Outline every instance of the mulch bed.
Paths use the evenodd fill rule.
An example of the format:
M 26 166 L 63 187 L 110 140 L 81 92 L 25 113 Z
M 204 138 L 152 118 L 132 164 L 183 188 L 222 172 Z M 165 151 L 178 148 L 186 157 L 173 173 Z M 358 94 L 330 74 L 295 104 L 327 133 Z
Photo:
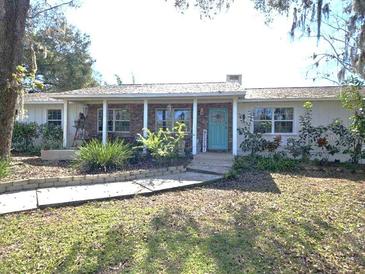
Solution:
M 33 178 L 43 178 L 58 177 L 78 175 L 84 174 L 75 168 L 71 161 L 43 161 L 40 157 L 34 156 L 15 156 L 10 163 L 9 175 L 5 177 L 0 179 L 0 183 L 3 183 L 11 181 L 18 180 Z M 117 174 L 127 170 L 137 170 L 159 168 L 159 167 L 168 166 L 169 164 L 162 165 L 155 162 L 149 161 L 140 161 L 140 162 L 127 166 L 124 170 L 120 170 L 112 172 L 107 172 L 108 173 L 113 173 Z M 186 163 L 186 159 L 177 160 L 171 164 L 173 165 L 178 165 Z M 101 171 L 92 174 L 101 174 L 105 173 Z

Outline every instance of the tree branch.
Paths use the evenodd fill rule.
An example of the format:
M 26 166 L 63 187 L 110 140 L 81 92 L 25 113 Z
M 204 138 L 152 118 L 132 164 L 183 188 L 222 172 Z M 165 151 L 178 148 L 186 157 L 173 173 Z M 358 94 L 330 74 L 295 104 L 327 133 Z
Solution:
M 49 7 L 49 8 L 42 10 L 38 12 L 37 12 L 31 16 L 28 16 L 29 19 L 32 19 L 36 17 L 45 12 L 49 11 L 53 9 L 56 9 L 62 6 L 69 5 L 73 4 L 74 0 L 69 0 L 71 1 L 61 3 L 57 5 Z

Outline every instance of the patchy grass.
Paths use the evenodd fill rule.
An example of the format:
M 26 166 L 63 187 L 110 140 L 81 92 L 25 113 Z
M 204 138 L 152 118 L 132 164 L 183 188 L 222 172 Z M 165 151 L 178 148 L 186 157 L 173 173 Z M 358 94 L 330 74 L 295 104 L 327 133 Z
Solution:
M 9 171 L 9 165 L 8 161 L 4 160 L 1 160 L 0 158 L 0 178 L 2 178 L 8 175 Z
M 129 272 L 140 273 L 154 273 L 158 272 L 177 273 L 234 273 L 249 272 L 253 273 L 286 272 L 365 272 L 365 226 L 364 222 L 365 188 L 361 178 L 322 178 L 311 173 L 311 177 L 302 175 L 258 174 L 248 173 L 236 180 L 217 183 L 189 190 L 162 193 L 154 196 L 138 197 L 126 200 L 115 200 L 88 203 L 81 206 L 45 209 L 28 213 L 12 214 L 0 217 L 0 268 L 2 273 L 87 273 L 93 272 L 110 273 Z

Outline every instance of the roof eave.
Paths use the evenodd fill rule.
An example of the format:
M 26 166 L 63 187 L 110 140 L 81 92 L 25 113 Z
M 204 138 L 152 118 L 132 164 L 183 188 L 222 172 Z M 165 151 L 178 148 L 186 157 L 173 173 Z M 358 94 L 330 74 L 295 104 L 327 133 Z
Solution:
M 324 97 L 320 98 L 308 97 L 299 97 L 297 98 L 262 98 L 244 99 L 239 99 L 239 102 L 269 102 L 276 101 L 274 102 L 283 101 L 337 101 L 341 100 L 337 97 Z
M 176 93 L 172 94 L 167 93 L 145 94 L 103 94 L 81 95 L 77 95 L 71 94 L 73 95 L 62 94 L 51 97 L 57 99 L 121 99 L 125 98 L 129 99 L 138 98 L 181 98 L 204 97 L 216 97 L 239 96 L 243 96 L 245 95 L 244 91 L 236 91 L 234 92 L 222 92 L 200 93 Z
M 46 105 L 51 104 L 63 104 L 63 102 L 61 101 L 56 102 L 58 101 L 25 101 L 24 104 L 31 105 L 48 104 Z

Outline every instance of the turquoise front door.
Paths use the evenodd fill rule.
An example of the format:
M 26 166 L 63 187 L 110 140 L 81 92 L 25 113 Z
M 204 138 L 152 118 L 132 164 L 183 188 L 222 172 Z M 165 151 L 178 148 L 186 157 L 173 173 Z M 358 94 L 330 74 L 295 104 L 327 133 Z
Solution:
M 228 150 L 228 117 L 226 108 L 210 108 L 208 118 L 208 150 Z

